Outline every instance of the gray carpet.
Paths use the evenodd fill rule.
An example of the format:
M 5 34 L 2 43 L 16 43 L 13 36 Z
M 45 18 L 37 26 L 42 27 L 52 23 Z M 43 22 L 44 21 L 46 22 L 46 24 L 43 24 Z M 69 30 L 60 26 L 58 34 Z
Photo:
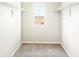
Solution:
M 61 46 L 62 45 L 56 44 L 33 44 L 27 43 L 29 44 L 22 44 L 21 46 L 14 55 L 14 57 L 68 57 L 67 53 L 65 51 Z

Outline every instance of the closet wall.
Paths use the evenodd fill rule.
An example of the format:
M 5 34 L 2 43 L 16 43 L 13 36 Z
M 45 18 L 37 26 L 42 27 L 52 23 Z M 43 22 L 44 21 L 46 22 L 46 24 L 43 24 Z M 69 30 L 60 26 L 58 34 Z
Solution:
M 67 48 L 67 52 L 68 51 L 70 55 L 74 57 L 75 56 L 79 56 L 79 5 L 75 5 L 70 8 L 67 8 L 62 10 L 62 26 L 63 24 L 62 28 L 63 32 L 62 33 L 62 41 L 63 45 L 65 48 L 66 50 Z M 71 3 L 62 3 L 63 6 Z
M 12 56 L 12 55 L 17 47 L 18 47 L 19 44 L 20 46 L 21 36 L 21 11 L 16 9 L 11 8 L 5 5 L 0 4 L 0 57 L 5 57 Z M 20 7 L 20 3 L 9 3 L 18 7 Z M 13 10 L 13 11 L 12 12 L 12 10 Z
M 60 5 L 61 4 L 56 2 L 50 3 L 51 2 L 47 3 L 22 3 L 22 7 L 26 9 L 26 12 L 23 12 L 22 17 L 22 28 L 23 26 L 22 31 L 22 36 L 23 42 L 60 42 L 61 37 L 60 39 L 60 33 L 59 26 L 60 28 L 59 17 L 59 13 L 55 11 L 57 7 L 58 8 Z M 36 15 L 36 11 L 40 16 L 41 13 L 44 17 L 44 24 L 43 25 L 35 24 L 34 21 L 34 15 Z M 40 10 L 36 9 L 33 8 L 37 7 L 38 9 L 38 6 Z

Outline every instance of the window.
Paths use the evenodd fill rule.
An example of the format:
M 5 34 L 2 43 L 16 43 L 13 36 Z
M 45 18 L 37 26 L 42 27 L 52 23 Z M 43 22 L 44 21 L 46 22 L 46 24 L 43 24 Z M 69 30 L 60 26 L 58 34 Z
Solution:
M 34 20 L 34 24 L 43 25 L 44 23 L 44 8 L 45 10 L 44 5 L 43 3 L 39 4 L 41 3 L 37 4 L 39 3 L 34 3 L 33 6 L 33 14 Z

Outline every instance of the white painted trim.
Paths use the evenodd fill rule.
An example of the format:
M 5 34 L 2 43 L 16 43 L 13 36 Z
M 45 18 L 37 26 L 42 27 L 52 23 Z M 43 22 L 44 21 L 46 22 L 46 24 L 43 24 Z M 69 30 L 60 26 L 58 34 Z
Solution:
M 55 11 L 60 11 L 64 9 L 72 7 L 76 5 L 79 5 L 79 2 L 75 2 L 74 4 L 74 2 L 70 4 L 65 6 L 62 6 L 56 9 Z
M 66 49 L 63 43 L 61 43 L 61 45 L 64 49 L 70 58 L 71 57 L 72 57 L 68 50 Z
M 17 9 L 22 11 L 26 11 L 26 9 L 19 7 L 12 5 L 6 2 L 0 2 L 0 4 L 4 5 L 11 8 Z
M 58 42 L 32 42 L 28 41 L 30 42 L 26 41 L 22 41 L 13 52 L 10 57 L 14 57 L 13 56 L 20 46 L 24 43 L 31 43 L 44 44 L 60 44 L 64 49 L 70 58 L 71 57 L 72 57 L 70 53 L 68 51 L 63 44 L 64 43 Z
M 43 44 L 60 44 L 60 42 L 36 42 L 26 41 L 22 41 L 22 45 L 24 43 L 37 43 L 40 44 L 38 43 Z
M 10 57 L 14 57 L 13 56 L 18 49 L 22 44 L 23 43 L 20 43 L 13 52 Z

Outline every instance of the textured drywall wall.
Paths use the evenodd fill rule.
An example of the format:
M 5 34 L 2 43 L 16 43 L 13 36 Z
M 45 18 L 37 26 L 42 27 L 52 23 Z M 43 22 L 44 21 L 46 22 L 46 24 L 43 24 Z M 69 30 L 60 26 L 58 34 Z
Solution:
M 21 12 L 19 10 L 13 9 L 13 13 L 12 11 L 12 8 L 8 7 L 9 6 L 1 5 L 0 3 L 0 57 L 6 57 L 11 56 L 11 55 L 20 43 L 21 39 Z M 20 3 L 10 3 L 19 7 L 20 7 Z
M 59 22 L 59 13 L 55 11 L 56 8 L 60 6 L 60 4 L 58 3 L 22 3 L 22 7 L 26 9 L 26 12 L 23 12 L 22 17 L 22 28 L 23 26 L 22 31 L 22 37 L 23 41 L 29 42 L 27 41 L 32 42 L 59 42 L 60 41 L 60 37 Z M 41 15 L 44 15 L 44 25 L 40 25 L 34 24 L 34 18 L 33 18 L 35 14 L 36 16 L 36 11 L 34 10 L 34 6 L 39 6 L 36 8 L 40 7 L 40 9 L 38 13 L 39 13 L 41 9 Z M 44 10 L 42 10 L 43 8 L 44 6 Z
M 78 56 L 79 58 L 79 5 L 74 5 L 73 7 L 62 10 L 62 17 L 63 25 L 62 29 L 63 27 L 62 37 L 62 41 L 65 48 L 66 50 L 67 48 L 67 50 L 70 54 L 70 55 L 74 57 Z M 62 5 L 63 5 L 67 3 L 63 3 Z M 67 4 L 69 4 L 68 2 Z

